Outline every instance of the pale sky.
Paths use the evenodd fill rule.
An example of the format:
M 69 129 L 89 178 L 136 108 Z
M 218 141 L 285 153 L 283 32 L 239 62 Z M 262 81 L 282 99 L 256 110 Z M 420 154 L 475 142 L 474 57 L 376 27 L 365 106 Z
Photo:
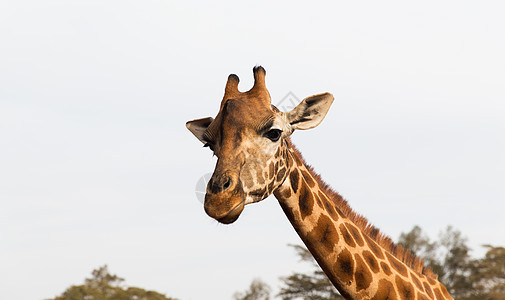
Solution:
M 248 90 L 252 84 L 252 67 L 260 63 L 267 71 L 267 84 L 275 104 L 290 92 L 300 99 L 316 93 L 331 92 L 336 97 L 332 107 L 319 128 L 293 134 L 295 143 L 312 166 L 362 214 L 394 239 L 417 224 L 433 237 L 450 224 L 467 236 L 475 255 L 482 255 L 479 244 L 505 245 L 505 84 L 505 4 L 501 1 L 453 1 L 283 2 L 257 1 L 245 4 L 234 1 L 41 1 L 9 0 L 0 2 L 0 292 L 2 299 L 42 299 L 56 296 L 73 284 L 81 284 L 93 269 L 107 263 L 111 272 L 126 278 L 126 284 L 155 290 L 180 299 L 230 299 L 234 292 L 247 288 L 252 278 L 259 277 L 277 289 L 279 276 L 306 269 L 287 245 L 301 243 L 274 197 L 247 207 L 237 222 L 227 227 L 207 217 L 194 192 L 199 177 L 213 170 L 215 159 L 184 127 L 187 120 L 216 115 L 228 74 L 235 73 L 241 78 L 240 90 Z

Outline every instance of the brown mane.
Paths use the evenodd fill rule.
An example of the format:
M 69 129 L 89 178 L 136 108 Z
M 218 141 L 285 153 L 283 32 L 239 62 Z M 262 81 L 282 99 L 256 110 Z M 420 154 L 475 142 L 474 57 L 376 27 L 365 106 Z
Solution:
M 369 237 L 391 254 L 411 268 L 415 271 L 433 279 L 437 279 L 437 275 L 428 267 L 424 267 L 424 261 L 415 255 L 408 249 L 394 243 L 390 237 L 381 232 L 364 217 L 353 210 L 342 196 L 335 191 L 325 182 L 323 180 L 319 174 L 315 172 L 313 168 L 305 162 L 301 153 L 293 144 L 288 137 L 287 141 L 289 148 L 291 148 L 303 163 L 313 177 L 318 183 L 320 187 L 327 196 L 332 199 L 343 214 L 356 225 Z

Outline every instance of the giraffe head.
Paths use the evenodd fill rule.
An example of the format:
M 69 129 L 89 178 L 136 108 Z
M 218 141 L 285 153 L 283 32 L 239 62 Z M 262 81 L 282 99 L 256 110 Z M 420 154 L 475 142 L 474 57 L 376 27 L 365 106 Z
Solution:
M 187 122 L 186 126 L 205 146 L 210 148 L 218 158 L 214 172 L 208 183 L 205 198 L 204 209 L 209 216 L 225 224 L 234 222 L 239 216 L 243 210 L 245 205 L 263 200 L 282 184 L 287 176 L 290 165 L 286 143 L 286 139 L 296 130 L 310 129 L 318 125 L 323 119 L 333 101 L 333 96 L 328 93 L 316 95 L 306 98 L 290 112 L 282 112 L 272 105 L 270 95 L 265 86 L 265 70 L 259 66 L 253 69 L 254 77 L 254 85 L 248 92 L 240 92 L 238 88 L 239 78 L 233 74 L 229 76 L 225 89 L 225 93 L 217 116 L 194 120 Z

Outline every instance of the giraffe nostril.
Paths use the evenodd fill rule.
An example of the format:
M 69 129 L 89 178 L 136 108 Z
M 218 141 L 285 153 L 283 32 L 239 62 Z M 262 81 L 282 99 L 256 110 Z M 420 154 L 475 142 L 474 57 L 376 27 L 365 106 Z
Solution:
M 231 178 L 227 176 L 226 179 L 225 183 L 223 185 L 223 190 L 225 190 L 229 188 L 231 184 Z
M 208 184 L 207 191 L 211 193 L 212 194 L 218 194 L 223 192 L 233 187 L 234 181 L 232 177 L 228 175 L 223 175 L 225 176 L 220 176 L 214 177 L 210 179 Z

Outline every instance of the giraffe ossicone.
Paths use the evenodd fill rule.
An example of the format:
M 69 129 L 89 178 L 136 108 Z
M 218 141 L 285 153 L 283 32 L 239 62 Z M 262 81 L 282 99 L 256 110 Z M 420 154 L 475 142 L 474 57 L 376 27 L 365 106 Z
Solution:
M 325 93 L 307 97 L 289 112 L 282 112 L 273 105 L 265 83 L 265 69 L 258 66 L 253 69 L 254 85 L 249 91 L 243 92 L 238 91 L 239 77 L 233 74 L 228 77 L 219 111 L 215 118 L 210 117 L 189 121 L 185 125 L 204 145 L 209 147 L 218 158 L 215 169 L 207 185 L 204 204 L 205 213 L 225 225 L 237 221 L 246 204 L 258 202 L 273 194 L 300 237 L 330 280 L 346 299 L 453 299 L 431 270 L 424 268 L 423 261 L 396 245 L 363 217 L 353 211 L 342 197 L 328 186 L 304 161 L 301 154 L 290 141 L 290 135 L 296 130 L 305 130 L 318 126 L 326 115 L 334 99 L 331 94 Z

